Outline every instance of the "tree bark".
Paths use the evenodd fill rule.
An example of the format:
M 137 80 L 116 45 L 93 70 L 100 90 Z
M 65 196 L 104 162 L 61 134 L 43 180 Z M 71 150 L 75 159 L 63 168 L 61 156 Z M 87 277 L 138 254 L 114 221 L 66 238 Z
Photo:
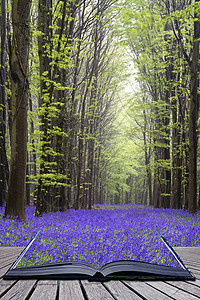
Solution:
M 153 204 L 152 186 L 152 176 L 150 166 L 150 149 L 148 149 L 147 140 L 146 133 L 147 135 L 147 122 L 146 111 L 144 110 L 143 109 L 144 123 L 143 137 L 144 143 L 145 161 L 146 173 L 147 179 L 147 183 L 149 198 L 149 205 L 152 206 Z
M 195 16 L 194 27 L 193 48 L 191 65 L 190 68 L 191 73 L 190 94 L 190 100 L 189 123 L 189 179 L 188 202 L 188 210 L 191 214 L 197 212 L 197 155 L 198 141 L 197 124 L 199 112 L 199 103 L 200 99 L 198 90 L 199 86 L 199 50 L 200 28 L 200 24 L 199 13 L 194 13 L 194 18 Z M 195 3 L 200 2 L 200 0 L 196 0 Z
M 170 204 L 171 208 L 178 209 L 182 208 L 182 203 L 181 198 L 182 200 L 181 191 L 182 171 L 182 164 L 180 146 L 181 148 L 180 137 L 181 134 L 180 129 L 180 118 L 176 116 L 178 114 L 177 110 L 173 107 L 172 116 L 173 121 L 172 138 L 172 189 L 171 202 Z M 176 105 L 175 102 L 174 105 Z
M 41 107 L 43 107 L 43 112 L 41 116 L 41 124 L 40 129 L 42 134 L 41 139 L 42 144 L 41 148 L 40 161 L 41 159 L 40 167 L 38 184 L 36 206 L 36 211 L 35 215 L 38 216 L 47 211 L 48 202 L 47 198 L 48 194 L 48 189 L 49 187 L 44 184 L 44 180 L 43 175 L 47 173 L 48 156 L 45 151 L 49 144 L 48 129 L 48 111 L 50 102 L 49 87 L 47 86 L 47 82 L 43 74 L 46 72 L 46 77 L 51 79 L 51 69 L 49 64 L 50 62 L 46 47 L 51 38 L 50 33 L 51 29 L 50 28 L 52 18 L 51 17 L 51 11 L 52 7 L 48 0 L 39 0 L 38 7 L 38 30 L 43 33 L 38 37 L 38 49 L 40 68 L 40 95 Z
M 6 125 L 6 110 L 5 103 L 6 105 L 5 89 L 6 75 L 5 64 L 6 42 L 6 7 L 5 0 L 1 0 L 1 24 L 0 28 L 1 38 L 0 61 L 0 206 L 1 206 L 5 203 L 6 199 L 6 192 L 8 180 L 9 172 L 7 159 L 5 143 Z
M 8 195 L 5 213 L 6 216 L 16 216 L 20 219 L 25 219 L 25 190 L 26 172 L 27 150 L 27 121 L 28 93 L 29 89 L 28 84 L 28 74 L 29 36 L 29 21 L 31 1 L 23 0 L 14 0 L 12 7 L 12 25 L 13 29 L 12 42 L 12 51 L 10 59 L 11 82 L 12 102 L 12 121 L 11 144 L 11 154 L 10 173 L 8 189 Z

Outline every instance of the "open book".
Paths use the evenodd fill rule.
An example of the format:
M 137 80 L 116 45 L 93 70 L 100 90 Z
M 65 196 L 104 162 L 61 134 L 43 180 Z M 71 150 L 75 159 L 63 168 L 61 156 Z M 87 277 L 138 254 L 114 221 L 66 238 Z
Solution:
M 42 265 L 28 267 L 16 268 L 17 265 L 34 241 L 37 235 L 27 246 L 4 276 L 4 279 L 78 279 L 101 280 L 121 279 L 128 280 L 140 279 L 167 280 L 171 279 L 178 280 L 194 280 L 195 278 L 185 266 L 174 250 L 163 237 L 161 237 L 166 246 L 180 264 L 181 268 L 136 261 L 132 260 L 121 260 L 108 263 L 103 266 L 98 270 L 87 263 L 72 261 L 70 262 L 50 263 Z

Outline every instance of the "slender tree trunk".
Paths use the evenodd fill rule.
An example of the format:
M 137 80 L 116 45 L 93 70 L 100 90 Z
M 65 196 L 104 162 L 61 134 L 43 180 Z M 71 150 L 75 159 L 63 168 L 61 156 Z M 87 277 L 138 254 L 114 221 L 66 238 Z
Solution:
M 36 216 L 40 215 L 44 212 L 47 212 L 48 194 L 48 187 L 44 184 L 44 180 L 43 175 L 48 173 L 47 170 L 47 164 L 49 158 L 45 151 L 49 144 L 48 129 L 48 112 L 50 101 L 49 88 L 43 74 L 46 72 L 46 77 L 51 78 L 50 60 L 47 53 L 46 47 L 51 37 L 50 31 L 51 19 L 51 3 L 47 0 L 39 0 L 38 7 L 38 29 L 42 34 L 38 38 L 38 50 L 40 66 L 40 98 L 41 104 L 43 111 L 41 117 L 41 124 L 40 129 L 42 133 L 41 140 L 42 145 L 41 150 L 41 155 L 40 159 L 41 161 L 39 175 L 37 194 L 36 207 Z
M 32 167 L 30 168 L 32 176 L 33 174 L 36 179 L 37 172 L 37 168 L 36 164 L 37 164 L 36 160 L 36 156 L 35 141 L 34 136 L 33 138 L 34 132 L 34 123 L 32 119 L 31 118 L 30 125 L 30 131 L 31 141 L 32 149 L 31 161 Z M 32 185 L 33 193 L 33 198 L 35 202 L 36 194 L 36 187 L 34 182 Z M 29 99 L 29 108 L 31 113 L 33 111 L 32 104 L 32 100 L 30 96 Z
M 11 95 L 7 95 L 7 103 L 8 107 L 7 112 L 8 120 L 9 138 L 10 143 L 11 143 L 12 119 L 12 97 Z M 11 28 L 11 14 L 8 10 L 6 13 L 6 23 L 7 33 L 12 31 Z M 8 53 L 8 55 L 10 61 L 12 50 L 12 39 L 11 34 L 7 34 Z M 11 89 L 11 85 L 10 80 L 7 80 L 7 87 L 10 91 Z M 10 71 L 6 69 L 6 77 L 9 78 L 10 78 Z
M 172 103 L 173 110 L 172 111 L 172 120 L 173 124 L 172 133 L 172 185 L 171 204 L 170 202 L 171 208 L 178 209 L 182 208 L 182 198 L 181 191 L 182 173 L 182 169 L 181 148 L 181 134 L 180 125 L 181 127 L 180 108 L 178 111 L 177 102 L 175 99 Z
M 149 204 L 152 205 L 153 205 L 152 185 L 152 179 L 150 165 L 150 153 L 148 151 L 147 141 L 146 134 L 147 121 L 145 109 L 144 111 L 143 109 L 144 123 L 143 138 L 144 142 L 145 160 L 146 171 L 147 177 L 147 182 L 149 197 Z
M 29 41 L 29 21 L 31 1 L 23 0 L 14 0 L 12 8 L 12 23 L 13 29 L 12 50 L 10 62 L 11 80 L 12 104 L 12 122 L 11 145 L 11 160 L 10 167 L 11 165 L 8 189 L 8 195 L 5 213 L 6 216 L 16 216 L 20 219 L 25 219 L 25 188 L 26 172 L 27 150 L 27 118 L 28 96 L 28 69 Z
M 30 206 L 30 183 L 28 182 L 26 182 L 26 188 L 25 192 L 26 198 L 25 196 L 26 200 L 25 204 L 29 206 Z M 29 154 L 27 150 L 27 160 L 26 173 L 26 177 L 29 177 L 30 173 L 29 157 Z
M 161 195 L 160 186 L 158 179 L 159 175 L 158 176 L 158 172 L 157 169 L 155 174 L 154 172 L 154 179 L 153 194 L 154 204 L 154 208 L 159 208 L 160 199 Z
M 90 209 L 92 208 L 93 198 L 93 183 L 94 185 L 93 179 L 94 161 L 94 142 L 91 138 L 88 143 L 88 162 L 89 176 L 88 181 L 89 185 L 88 196 L 88 209 Z M 92 134 L 92 128 L 90 133 Z
M 182 194 L 184 209 L 188 211 L 188 186 L 189 168 L 189 161 L 188 156 L 189 152 L 188 137 L 188 127 L 189 129 L 188 123 L 189 121 L 187 115 L 187 111 L 184 103 L 188 102 L 187 99 L 187 95 L 184 96 L 186 97 L 178 96 L 180 97 L 179 102 L 179 106 L 181 121 L 180 120 L 181 125 L 181 129 L 182 149 L 181 148 L 182 155 Z
M 163 126 L 164 132 L 163 141 L 164 143 L 162 151 L 163 160 L 167 163 L 170 164 L 170 131 L 169 127 L 170 121 L 170 106 L 171 88 L 171 84 L 173 73 L 172 67 L 172 63 L 171 60 L 169 64 L 166 68 L 165 74 L 165 78 L 167 89 L 165 86 L 165 90 L 163 96 L 164 102 L 164 110 L 165 110 L 163 118 Z M 162 203 L 161 207 L 164 208 L 168 208 L 170 207 L 171 187 L 171 171 L 170 167 L 165 167 L 163 171 L 164 177 L 163 191 L 161 192 L 165 194 L 161 196 L 162 198 Z M 169 43 L 167 44 L 172 43 L 171 39 L 168 33 L 170 29 L 170 27 L 168 23 L 166 23 L 165 28 L 165 34 L 164 39 Z M 165 62 L 168 62 L 168 57 L 165 57 Z M 168 47 L 167 45 L 167 50 L 170 51 Z
M 6 199 L 6 194 L 9 172 L 5 145 L 6 123 L 6 105 L 5 107 L 6 101 L 5 92 L 6 72 L 5 68 L 6 38 L 6 7 L 5 0 L 1 0 L 1 14 L 0 18 L 1 22 L 0 30 L 1 36 L 0 62 L 0 206 L 1 206 L 5 203 Z
M 75 201 L 73 207 L 74 209 L 78 210 L 83 196 L 82 191 L 83 191 L 83 187 L 82 183 L 83 183 L 82 177 L 83 177 L 82 171 L 83 167 L 83 155 L 84 139 L 84 135 L 85 127 L 84 129 L 85 112 L 86 100 L 87 90 L 83 98 L 81 116 L 81 127 L 79 136 L 78 149 L 78 159 L 77 178 L 77 192 Z
M 198 90 L 199 86 L 199 50 L 200 28 L 199 14 L 195 13 L 195 18 L 199 18 L 194 23 L 194 34 L 193 49 L 191 66 L 190 71 L 191 69 L 191 87 L 190 100 L 189 123 L 189 179 L 188 202 L 188 211 L 191 213 L 197 212 L 197 155 L 198 141 L 197 124 L 199 112 L 199 103 L 200 99 Z M 195 0 L 196 3 L 200 2 L 200 0 Z

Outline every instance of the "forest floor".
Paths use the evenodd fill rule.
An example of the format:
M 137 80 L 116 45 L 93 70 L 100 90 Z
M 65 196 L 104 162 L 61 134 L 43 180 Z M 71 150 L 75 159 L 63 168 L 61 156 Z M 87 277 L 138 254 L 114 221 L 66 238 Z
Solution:
M 35 207 L 27 207 L 26 218 L 26 222 L 20 222 L 16 220 L 7 219 L 3 218 L 4 208 L 0 208 L 0 247 L 7 246 L 26 246 L 40 229 L 38 236 L 25 256 L 22 263 L 24 266 L 28 265 L 62 261 L 74 260 L 85 261 L 97 267 L 114 260 L 131 259 L 177 266 L 177 264 L 172 255 L 162 241 L 160 235 L 164 236 L 171 246 L 200 246 L 200 212 L 194 215 L 190 214 L 183 210 L 161 209 L 156 209 L 144 207 L 137 205 L 124 205 L 120 206 L 108 205 L 97 205 L 91 210 L 69 210 L 65 212 L 60 212 L 45 214 L 41 217 L 34 217 Z

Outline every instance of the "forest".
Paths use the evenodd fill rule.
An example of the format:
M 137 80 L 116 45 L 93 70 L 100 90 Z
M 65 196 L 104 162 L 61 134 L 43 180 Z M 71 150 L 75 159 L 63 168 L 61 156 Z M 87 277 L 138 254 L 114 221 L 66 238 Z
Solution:
M 200 31 L 200 0 L 28 0 L 1 0 L 0 5 L 0 184 L 0 206 L 5 208 L 5 216 L 25 219 L 27 206 L 35 206 L 34 216 L 40 216 L 44 213 L 93 208 L 97 204 L 139 204 L 156 208 L 184 209 L 191 213 L 196 213 L 200 207 L 199 130 L 199 53 Z

